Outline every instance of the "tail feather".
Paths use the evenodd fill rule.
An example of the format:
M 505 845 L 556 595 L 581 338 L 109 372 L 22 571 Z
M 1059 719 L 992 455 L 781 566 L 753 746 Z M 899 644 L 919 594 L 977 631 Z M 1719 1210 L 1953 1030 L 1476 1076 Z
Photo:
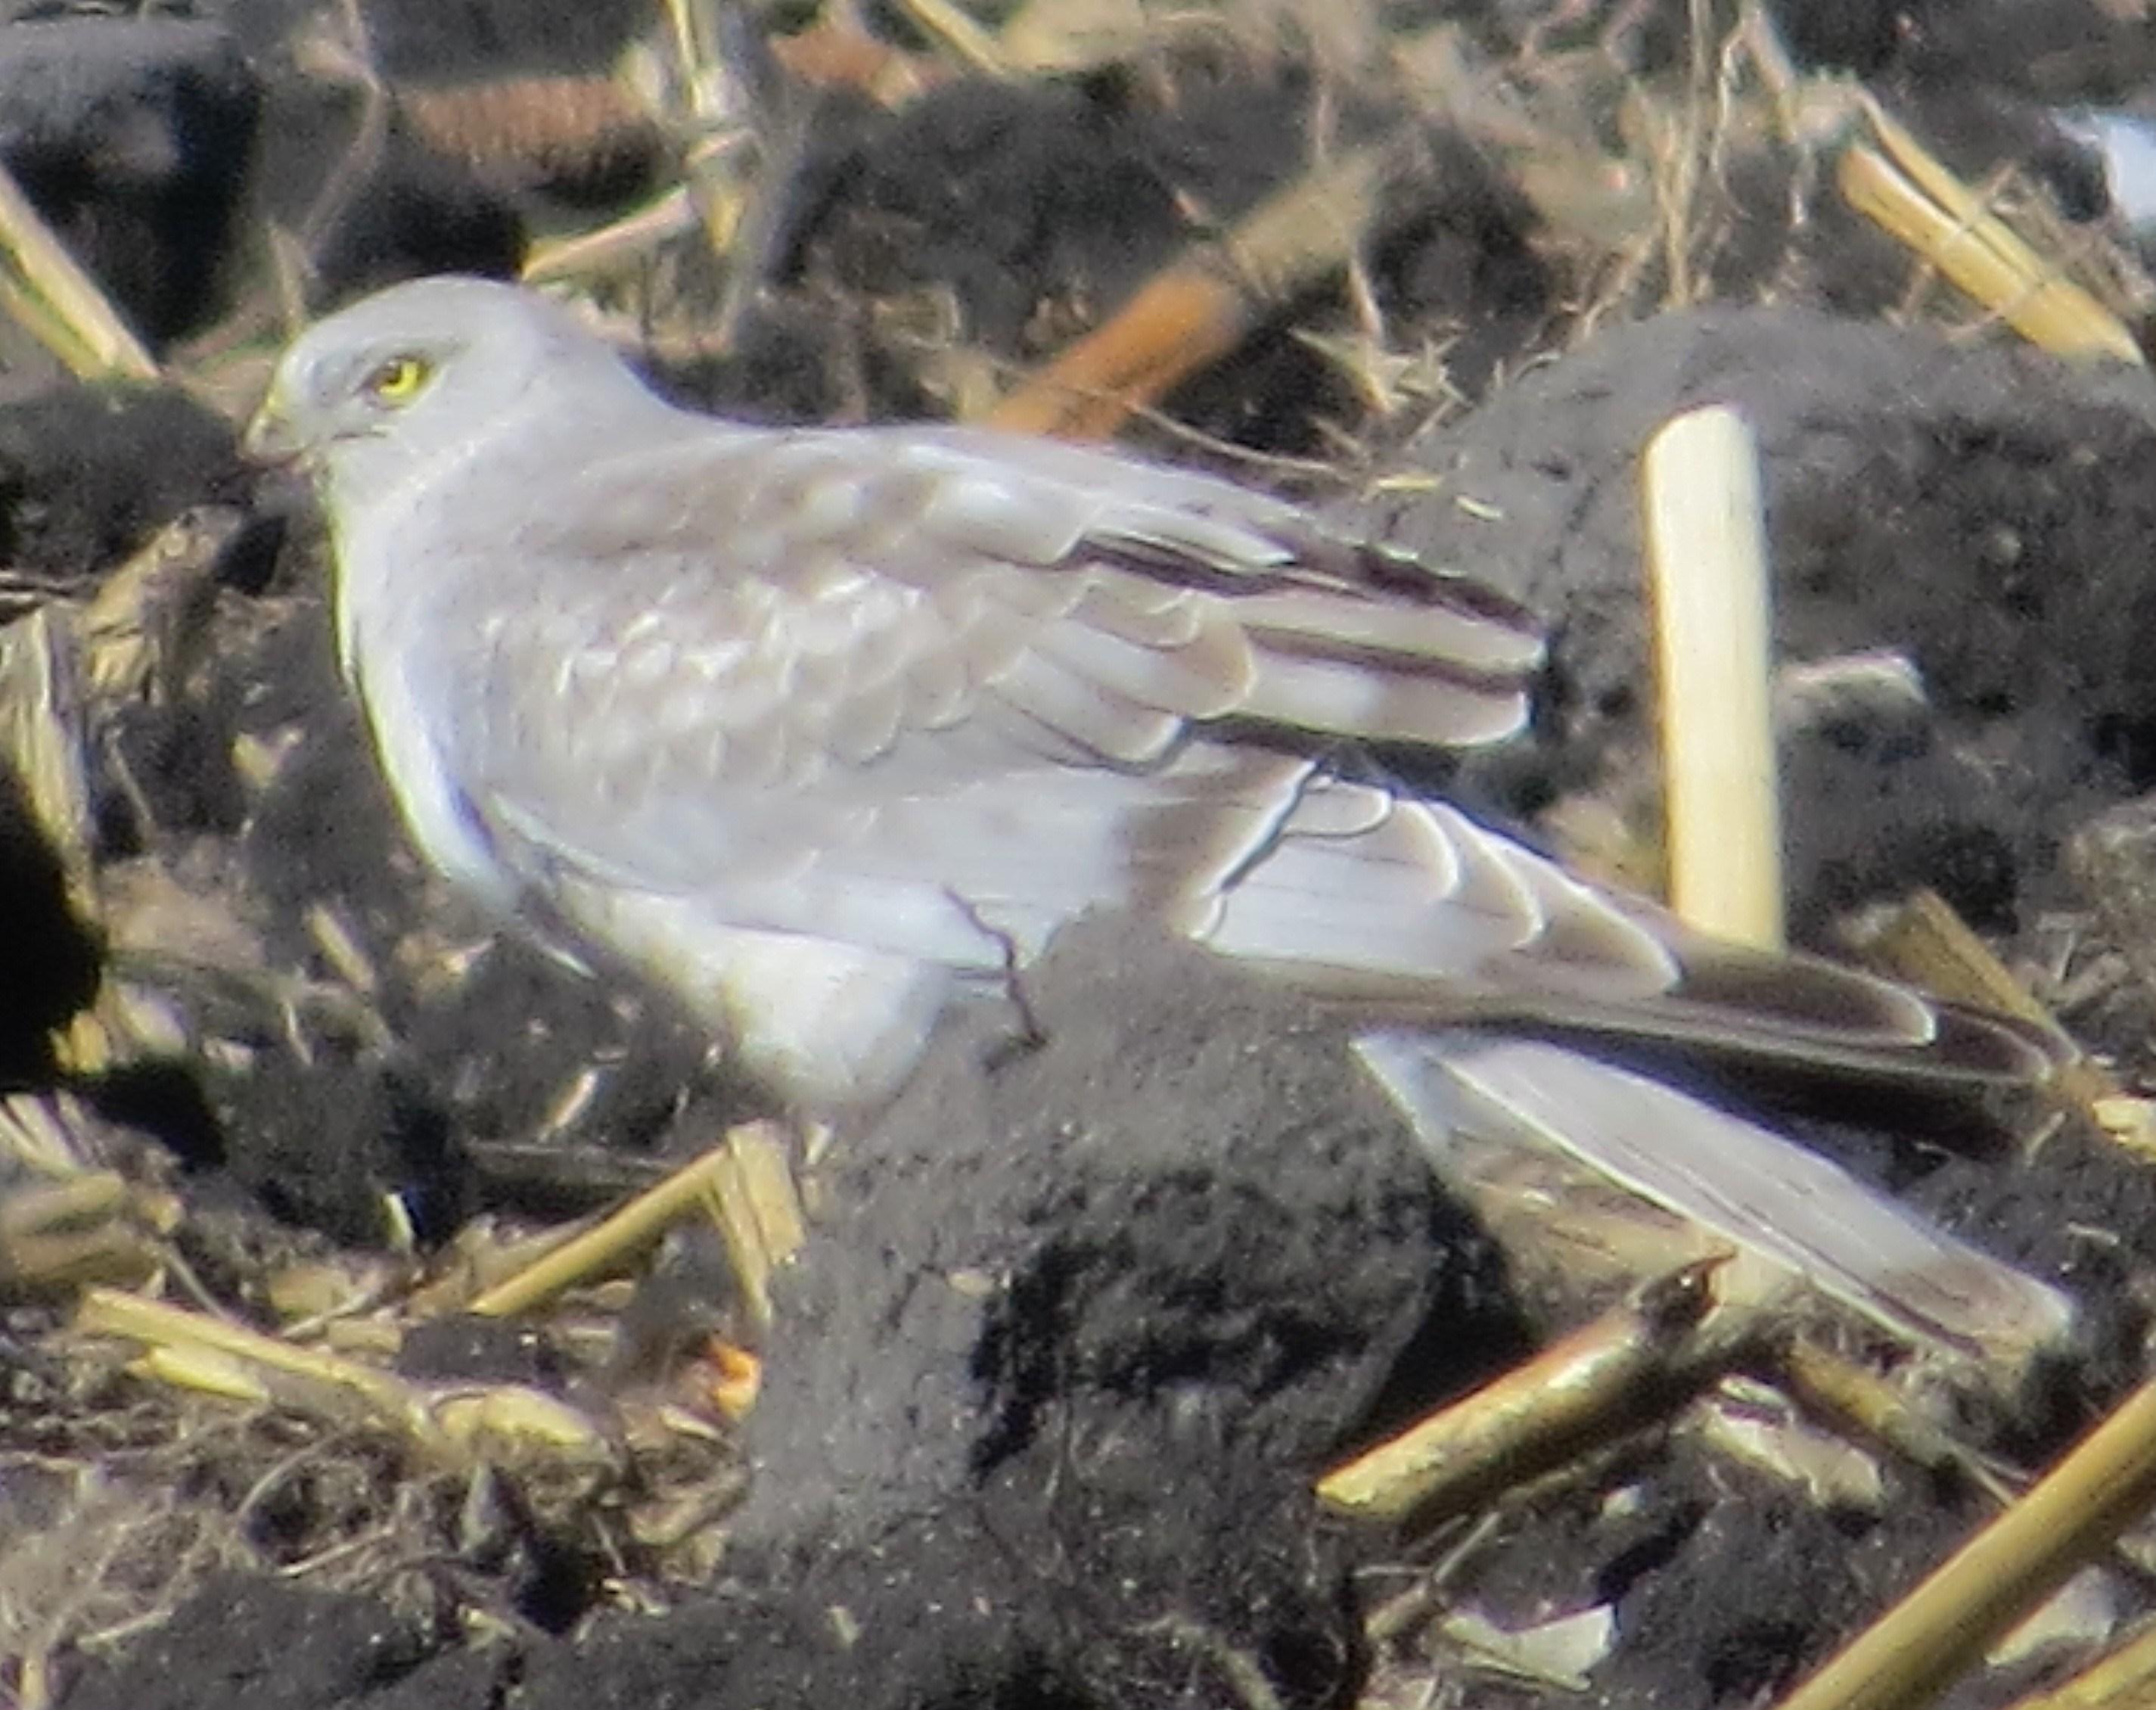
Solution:
M 1789 1271 L 1892 1330 L 2004 1359 L 2016 1369 L 2070 1337 L 2076 1320 L 2069 1297 L 1947 1233 L 1807 1148 L 1740 1116 L 1609 1063 L 1552 1043 L 1464 1032 L 1428 1034 L 1386 1030 L 1360 1038 L 1357 1051 L 1445 1168 L 1460 1136 L 1553 1146 L 1633 1191 Z
M 1770 956 L 1706 941 L 1686 942 L 1671 928 L 1680 977 L 1663 994 L 1605 1008 L 1590 1002 L 1557 999 L 1539 1003 L 1523 993 L 1488 1004 L 1487 1011 L 1581 1034 L 1680 1044 L 1735 1059 L 1908 1086 L 2003 1087 L 2041 1084 L 2076 1054 L 2071 1043 L 2055 1031 L 2002 1014 L 1957 1004 L 1853 968 L 1799 953 Z

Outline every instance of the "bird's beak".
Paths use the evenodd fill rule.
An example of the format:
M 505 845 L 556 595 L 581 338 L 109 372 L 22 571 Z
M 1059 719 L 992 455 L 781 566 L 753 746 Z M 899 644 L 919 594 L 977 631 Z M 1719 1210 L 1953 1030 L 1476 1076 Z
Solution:
M 267 467 L 289 467 L 297 460 L 305 447 L 292 424 L 280 387 L 274 383 L 246 428 L 241 444 L 243 454 L 249 460 Z

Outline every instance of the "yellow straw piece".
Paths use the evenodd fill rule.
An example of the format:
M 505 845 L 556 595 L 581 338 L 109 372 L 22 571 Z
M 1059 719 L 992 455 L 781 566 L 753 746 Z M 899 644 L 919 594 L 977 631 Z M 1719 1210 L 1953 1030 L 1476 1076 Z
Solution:
M 1672 906 L 1698 929 L 1763 949 L 1779 949 L 1784 936 L 1778 778 L 1770 703 L 1771 603 L 1757 445 L 1749 426 L 1735 409 L 1717 405 L 1688 413 L 1668 423 L 1648 445 L 1642 464 L 1642 509 L 1656 637 Z
M 4 167 L 0 167 L 0 309 L 16 317 L 77 376 L 90 380 L 112 378 L 146 382 L 158 378 L 157 365 L 87 271 L 76 262 Z
M 2108 357 L 2139 366 L 2144 359 L 2129 330 L 2087 291 L 2066 279 L 1876 103 L 1869 103 L 1865 116 L 1885 153 L 1860 141 L 1844 151 L 1836 172 L 1842 195 L 1853 208 L 1924 256 L 1945 278 L 2040 347 L 2067 357 Z
M 1987 1650 L 2143 1515 L 2156 1497 L 2156 1382 L 2138 1389 L 2021 1498 L 1974 1536 L 1876 1624 L 1861 1634 L 1784 1702 L 1780 1710 L 1907 1710 L 1927 1702 L 1959 1674 L 1980 1664 Z

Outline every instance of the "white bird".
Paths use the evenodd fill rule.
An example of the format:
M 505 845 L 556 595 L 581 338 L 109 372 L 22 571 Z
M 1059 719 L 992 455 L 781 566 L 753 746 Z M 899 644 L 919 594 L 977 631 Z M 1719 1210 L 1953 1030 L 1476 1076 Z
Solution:
M 1705 940 L 1649 902 L 1599 890 L 1444 801 L 1412 797 L 1348 758 L 1362 741 L 1460 748 L 1517 732 L 1543 648 L 1529 614 L 1480 583 L 1338 535 L 1275 498 L 1111 452 L 948 427 L 773 431 L 671 407 L 564 307 L 512 285 L 444 277 L 395 286 L 320 321 L 285 353 L 249 443 L 312 474 L 331 526 L 340 655 L 411 835 L 434 865 L 480 899 L 575 951 L 622 961 L 669 984 L 730 1035 L 748 1066 L 801 1107 L 858 1107 L 898 1085 L 954 989 L 996 979 L 1085 910 L 1117 906 L 1380 1015 L 1424 1023 L 1495 1020 L 1661 1038 L 1860 1071 L 2008 1081 L 2041 1074 L 2046 1050 L 2028 1031 L 1815 959 L 1768 957 Z
M 673 988 L 730 1037 L 748 1069 L 808 1113 L 872 1105 L 903 1081 L 947 999 L 969 983 L 998 983 L 1082 911 L 1120 907 L 1355 1007 L 1363 1060 L 1435 1153 L 1463 1129 L 1549 1142 L 1902 1330 L 2023 1355 L 2068 1333 L 2066 1298 L 1946 1235 L 1773 1132 L 1612 1063 L 1491 1024 L 1640 1036 L 1859 1074 L 1992 1083 L 2041 1077 L 2055 1052 L 2043 1035 L 1814 958 L 1766 956 L 1705 939 L 1649 901 L 1601 891 L 1447 803 L 1406 793 L 1351 759 L 1363 741 L 1455 749 L 1516 733 L 1544 653 L 1529 615 L 1480 583 L 1337 534 L 1279 500 L 1112 453 L 958 429 L 769 431 L 670 407 L 567 310 L 525 290 L 471 279 L 400 285 L 322 320 L 286 351 L 249 439 L 254 451 L 311 472 L 331 523 L 340 657 L 413 840 L 444 875 L 567 953 L 619 961 Z

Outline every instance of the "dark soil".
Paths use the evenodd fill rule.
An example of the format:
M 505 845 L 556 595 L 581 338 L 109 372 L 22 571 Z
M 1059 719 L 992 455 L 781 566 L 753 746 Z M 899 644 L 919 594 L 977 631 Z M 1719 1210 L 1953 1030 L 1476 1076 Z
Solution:
M 1462 1672 L 1438 1640 L 1373 1645 L 1368 1612 L 1459 1539 L 1358 1529 L 1317 1514 L 1312 1477 L 1383 1425 L 1503 1369 L 1558 1328 L 1358 1073 L 1335 1023 L 1235 969 L 1105 921 L 1073 931 L 1023 983 L 1040 1041 L 1006 1004 L 955 1019 L 898 1105 L 835 1143 L 808 1252 L 781 1282 L 764 1394 L 738 1446 L 753 1477 L 709 1583 L 656 1588 L 509 1489 L 490 1527 L 471 1492 L 426 1493 L 425 1542 L 382 1584 L 353 1589 L 267 1572 L 365 1531 L 387 1454 L 249 1517 L 256 1567 L 203 1579 L 168 1620 L 58 1659 L 67 1710 L 440 1707 L 1348 1706 L 1405 1677 L 1503 1704 L 1748 1706 L 1780 1693 L 1984 1517 L 1980 1498 L 1890 1459 L 1876 1505 L 1828 1504 L 1679 1429 L 1645 1433 L 1504 1510 L 1447 1591 L 1504 1625 L 1608 1604 L 1618 1636 L 1581 1692 Z M 1727 303 L 1606 328 L 1551 355 L 1576 280 L 1489 149 L 1434 131 L 1443 187 L 1370 257 L 1369 285 L 1399 350 L 1441 343 L 1471 404 L 1411 437 L 1385 467 L 1433 478 L 1411 497 L 1339 499 L 1378 535 L 1496 580 L 1550 617 L 1558 646 L 1533 737 L 1444 781 L 1483 808 L 1558 841 L 1583 799 L 1639 815 L 1648 765 L 1635 480 L 1642 441 L 1687 404 L 1739 403 L 1763 443 L 1784 657 L 1805 665 L 1896 649 L 1922 679 L 1922 701 L 1845 700 L 1791 720 L 1785 757 L 1794 918 L 1821 944 L 1853 906 L 1928 885 L 2046 978 L 2076 1033 L 2144 1076 L 2156 998 L 2131 978 L 2069 979 L 2117 958 L 2063 855 L 2085 822 L 2156 787 L 2154 383 L 2143 372 L 2071 367 L 1984 334 L 1843 318 L 1854 297 L 1820 274 L 1773 308 Z M 244 1307 L 247 1255 L 270 1240 L 378 1251 L 393 1193 L 428 1254 L 475 1214 L 569 1217 L 613 1202 L 751 1107 L 701 1032 L 649 994 L 500 937 L 427 876 L 397 829 L 333 661 L 312 525 L 266 485 L 220 577 L 202 664 L 175 696 L 96 724 L 98 855 L 111 883 L 158 873 L 168 908 L 127 969 L 167 999 L 200 1048 L 181 1068 L 78 1086 L 111 1122 L 173 1153 L 196 1271 Z M 942 394 L 891 323 L 932 300 L 995 360 L 1029 366 L 1329 147 L 1399 120 L 1379 95 L 1342 96 L 1298 54 L 1221 53 L 1040 85 L 952 80 L 895 116 L 855 94 L 777 100 L 799 133 L 741 334 L 729 352 L 661 364 L 672 389 L 766 419 L 859 419 L 933 412 Z M 675 144 L 634 117 L 608 119 L 591 152 L 511 164 L 299 70 L 305 6 L 239 3 L 181 22 L 95 17 L 0 23 L 0 154 L 161 352 L 264 318 L 267 228 L 300 239 L 309 303 L 445 266 L 503 272 L 572 208 L 624 205 L 668 181 Z M 2006 1112 L 1983 1145 L 1949 1147 L 1876 1105 L 1829 1100 L 1803 1130 L 1861 1173 L 2084 1300 L 2088 1344 L 2017 1413 L 1956 1420 L 1982 1447 L 2043 1460 L 2136 1376 L 2156 1259 L 2156 1176 L 2078 1127 L 2030 1153 Z M 18 604 L 92 583 L 180 508 L 240 495 L 229 425 L 175 390 L 108 398 L 28 364 L 0 378 L 0 555 Z M 2147 33 L 2061 5 L 1807 8 L 1799 47 L 1927 100 L 2010 112 L 1989 137 L 2039 136 L 2080 40 L 2156 72 Z M 1316 454 L 1407 438 L 1298 329 L 1342 332 L 1345 299 L 1328 286 L 1171 402 L 1179 422 L 1250 449 Z M 399 92 L 490 73 L 572 80 L 607 67 L 646 9 L 367 4 L 368 51 Z M 63 873 L 0 788 L 0 1086 L 54 1085 L 48 1030 L 89 995 L 98 948 L 64 918 Z M 37 1348 L 49 1315 L 0 1322 L 0 1451 L 55 1456 L 84 1395 Z M 558 1348 L 454 1326 L 407 1353 L 408 1370 L 577 1387 Z M 1948 1702 L 2004 1703 L 2044 1665 L 1980 1675 Z M 202 1473 L 184 1499 L 239 1507 L 250 1478 Z M 9 1485 L 0 1519 L 59 1528 Z M 1516 8 L 1455 8 L 1487 39 Z M 92 1399 L 154 1408 L 116 1374 Z M 325 946 L 334 918 L 369 978 Z
M 1366 516 L 1371 526 L 1439 562 L 1471 565 L 1559 621 L 1557 660 L 1534 744 L 1492 757 L 1490 783 L 1516 815 L 1544 810 L 1553 798 L 1635 768 L 1650 710 L 1638 572 L 1637 451 L 1660 424 L 1683 409 L 1715 402 L 1740 405 L 1762 443 L 1782 655 L 1799 663 L 1892 648 L 1917 666 L 1928 704 L 1915 716 L 1834 718 L 1790 741 L 1787 760 L 1794 911 L 1802 934 L 1864 898 L 1932 885 L 1983 928 L 2010 932 L 2066 901 L 2058 864 L 2061 840 L 2097 807 L 2156 784 L 2156 686 L 2143 667 L 2151 598 L 2138 558 L 2156 513 L 2156 393 L 2143 374 L 2079 372 L 2014 347 L 1985 347 L 1799 311 L 1714 308 L 1619 329 L 1409 447 L 1405 460 L 1440 478 L 1439 495 Z

